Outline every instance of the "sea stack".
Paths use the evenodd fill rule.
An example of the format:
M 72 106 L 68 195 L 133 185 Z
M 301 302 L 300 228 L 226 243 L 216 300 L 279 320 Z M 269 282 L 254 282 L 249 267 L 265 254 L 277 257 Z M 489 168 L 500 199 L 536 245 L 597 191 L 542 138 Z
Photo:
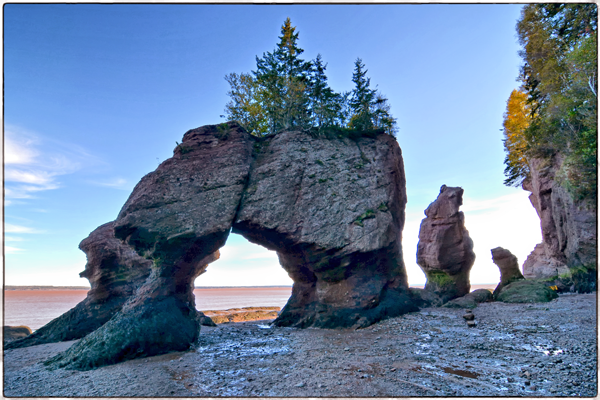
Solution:
M 517 257 L 513 255 L 510 251 L 501 247 L 497 247 L 491 250 L 492 258 L 493 262 L 497 265 L 500 271 L 500 281 L 494 291 L 494 297 L 497 297 L 502 288 L 515 281 L 525 279 L 520 271 Z
M 425 212 L 426 218 L 422 220 L 419 233 L 419 240 L 417 248 L 417 263 L 424 272 L 427 278 L 425 289 L 438 295 L 444 303 L 455 298 L 468 294 L 470 290 L 469 274 L 475 260 L 475 255 L 473 251 L 473 243 L 464 224 L 464 213 L 458 210 L 462 204 L 463 189 L 459 187 L 450 187 L 443 185 L 436 200 L 429 205 Z

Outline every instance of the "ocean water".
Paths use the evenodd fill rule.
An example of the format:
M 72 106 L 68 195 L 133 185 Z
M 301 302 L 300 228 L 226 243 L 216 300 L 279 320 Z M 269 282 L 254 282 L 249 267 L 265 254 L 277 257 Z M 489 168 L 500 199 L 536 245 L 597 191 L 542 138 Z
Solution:
M 88 290 L 70 289 L 68 290 L 5 290 L 4 295 L 4 325 L 15 326 L 25 325 L 34 330 L 38 329 L 52 320 L 58 317 L 75 306 L 86 297 Z M 258 306 L 275 306 L 283 308 L 291 294 L 291 287 L 270 287 L 266 288 L 210 288 L 194 289 L 197 309 L 201 311 Z
M 87 290 L 75 289 L 68 290 L 5 290 L 4 295 L 4 325 L 15 326 L 25 325 L 34 330 L 38 329 L 75 306 L 87 296 Z M 283 308 L 291 294 L 291 287 L 266 287 L 258 288 L 239 287 L 235 288 L 203 288 L 194 290 L 197 309 L 201 311 L 222 310 L 233 308 L 265 306 L 274 306 Z M 482 288 L 494 289 L 495 285 L 472 285 L 471 290 Z M 423 287 L 423 285 L 410 285 L 414 287 Z

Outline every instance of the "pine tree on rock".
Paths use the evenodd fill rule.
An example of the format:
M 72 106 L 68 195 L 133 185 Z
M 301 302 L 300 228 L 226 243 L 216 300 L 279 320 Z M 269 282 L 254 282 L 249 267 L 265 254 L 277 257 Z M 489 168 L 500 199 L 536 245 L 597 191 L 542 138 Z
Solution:
M 342 95 L 336 93 L 327 85 L 327 78 L 325 74 L 326 64 L 323 64 L 321 54 L 318 54 L 313 63 L 313 66 L 309 96 L 311 104 L 312 117 L 314 125 L 319 129 L 335 125 L 337 120 L 342 112 Z
M 262 57 L 256 57 L 256 69 L 249 74 L 230 74 L 225 77 L 231 89 L 228 93 L 230 100 L 226 105 L 225 111 L 227 119 L 237 121 L 253 134 L 259 136 L 269 133 L 274 134 L 284 130 L 297 129 L 323 133 L 330 127 L 334 127 L 338 134 L 351 130 L 366 132 L 376 129 L 393 135 L 396 130 L 396 121 L 391 115 L 388 100 L 376 90 L 370 88 L 370 80 L 366 75 L 367 71 L 360 58 L 356 60 L 353 76 L 355 87 L 351 92 L 337 93 L 328 86 L 325 70 L 327 66 L 320 55 L 313 61 L 305 61 L 299 57 L 305 51 L 298 46 L 298 33 L 288 17 L 282 26 L 278 44 L 272 52 L 265 52 Z
M 269 122 L 270 133 L 274 133 L 284 129 L 301 128 L 308 128 L 311 124 L 309 110 L 308 86 L 311 63 L 303 60 L 298 56 L 305 51 L 297 46 L 297 42 L 299 34 L 294 32 L 296 28 L 291 26 L 291 22 L 288 17 L 281 29 L 280 41 L 275 51 L 265 53 L 261 59 L 257 58 L 257 70 L 253 72 L 262 89 L 259 97 L 264 106 Z
M 349 125 L 351 128 L 363 131 L 374 129 L 373 119 L 373 115 L 371 111 L 371 107 L 374 102 L 376 91 L 370 88 L 370 79 L 365 75 L 368 71 L 360 58 L 355 61 L 355 67 L 352 79 L 355 85 L 349 103 L 352 113 Z
M 373 105 L 373 122 L 375 127 L 378 128 L 383 129 L 386 134 L 393 135 L 397 132 L 396 119 L 391 116 L 390 110 L 390 106 L 386 97 L 377 90 L 375 94 L 375 99 Z

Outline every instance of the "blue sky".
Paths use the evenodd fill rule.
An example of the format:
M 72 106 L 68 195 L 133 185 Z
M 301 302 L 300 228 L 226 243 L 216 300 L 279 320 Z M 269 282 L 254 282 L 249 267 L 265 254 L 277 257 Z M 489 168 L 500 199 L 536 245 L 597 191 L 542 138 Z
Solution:
M 274 49 L 283 22 L 287 16 L 297 28 L 305 59 L 323 55 L 331 88 L 337 91 L 351 90 L 353 63 L 358 56 L 366 65 L 371 82 L 387 96 L 399 125 L 398 141 L 402 149 L 406 172 L 408 201 L 403 239 L 404 258 L 411 283 L 424 283 L 424 277 L 415 262 L 418 231 L 425 207 L 437 197 L 441 184 L 463 187 L 466 225 L 474 241 L 477 258 L 471 274 L 471 283 L 493 283 L 499 280 L 498 268 L 491 262 L 490 248 L 500 246 L 510 249 L 522 261 L 541 239 L 539 221 L 523 190 L 503 186 L 502 118 L 510 92 L 518 86 L 519 59 L 515 27 L 522 5 L 292 5 L 8 5 L 4 7 L 5 284 L 11 285 L 88 285 L 77 274 L 84 269 L 85 256 L 76 246 L 100 224 L 114 220 L 136 183 L 171 155 L 176 143 L 189 128 L 222 122 L 228 87 L 223 77 L 230 72 L 248 72 L 255 68 L 255 56 Z M 221 256 L 195 283 L 200 286 L 292 284 L 273 254 L 232 234 Z

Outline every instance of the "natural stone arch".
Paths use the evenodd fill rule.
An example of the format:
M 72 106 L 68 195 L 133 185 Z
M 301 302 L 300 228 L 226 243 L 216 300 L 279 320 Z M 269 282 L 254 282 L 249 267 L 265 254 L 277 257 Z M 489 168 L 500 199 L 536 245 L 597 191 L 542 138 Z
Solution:
M 406 199 L 404 172 L 400 148 L 392 137 L 384 134 L 355 138 L 317 139 L 304 132 L 283 132 L 275 136 L 256 138 L 248 134 L 236 122 L 202 127 L 188 131 L 172 156 L 140 181 L 112 225 L 116 246 L 134 250 L 145 269 L 151 260 L 149 275 L 108 322 L 88 334 L 78 343 L 47 362 L 52 366 L 87 369 L 132 358 L 186 349 L 198 339 L 200 313 L 196 311 L 193 290 L 194 281 L 218 255 L 218 251 L 225 243 L 231 228 L 251 241 L 277 252 L 281 264 L 294 281 L 292 295 L 274 324 L 282 326 L 338 328 L 367 326 L 381 319 L 416 310 L 408 285 L 402 257 L 401 240 Z

